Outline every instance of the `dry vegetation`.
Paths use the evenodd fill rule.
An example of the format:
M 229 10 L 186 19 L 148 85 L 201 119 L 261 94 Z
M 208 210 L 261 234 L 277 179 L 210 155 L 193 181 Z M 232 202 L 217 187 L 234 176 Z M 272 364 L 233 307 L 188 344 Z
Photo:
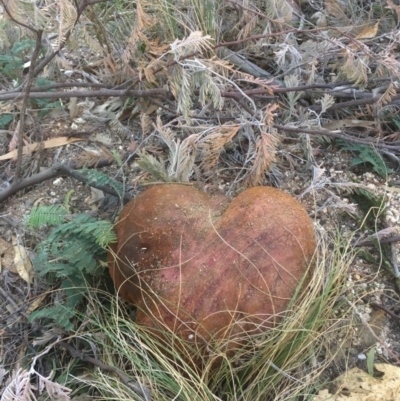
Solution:
M 356 306 L 375 293 L 368 287 L 349 290 L 349 269 L 359 263 L 356 247 L 376 245 L 374 256 L 393 278 L 389 299 L 398 304 L 399 276 L 395 247 L 388 258 L 383 247 L 398 242 L 400 215 L 394 210 L 386 225 L 381 220 L 387 200 L 368 192 L 368 185 L 353 172 L 373 172 L 374 185 L 398 185 L 400 149 L 400 83 L 399 34 L 400 5 L 394 0 L 343 1 L 339 0 L 272 0 L 262 1 L 234 0 L 79 0 L 43 1 L 0 0 L 0 194 L 2 227 L 1 316 L 0 388 L 1 400 L 72 400 L 77 397 L 149 400 L 310 400 L 322 385 L 347 367 L 353 334 L 358 324 L 369 326 Z M 319 233 L 318 267 L 304 294 L 295 298 L 281 326 L 263 336 L 247 338 L 248 348 L 229 360 L 221 343 L 212 352 L 222 363 L 213 371 L 213 359 L 205 361 L 205 370 L 198 372 L 171 350 L 161 352 L 154 339 L 134 324 L 132 312 L 110 293 L 109 283 L 100 273 L 103 246 L 113 240 L 106 219 L 111 219 L 104 201 L 93 213 L 102 218 L 101 224 L 83 210 L 86 187 L 76 187 L 76 199 L 62 183 L 70 183 L 65 177 L 100 190 L 118 200 L 107 208 L 115 212 L 122 203 L 153 181 L 195 184 L 208 191 L 221 190 L 230 197 L 246 187 L 269 184 L 287 189 L 307 206 Z M 75 235 L 71 224 L 78 221 L 84 236 L 71 239 L 81 242 L 94 231 L 93 253 L 74 262 L 85 274 L 67 282 L 63 266 L 45 265 L 44 253 L 36 248 L 50 236 L 48 228 L 35 229 L 44 218 L 39 212 L 22 226 L 23 214 L 38 205 L 55 203 L 38 193 L 55 190 L 59 200 L 45 222 L 64 228 L 63 235 Z M 341 239 L 339 227 L 325 226 L 321 215 L 328 209 L 345 220 L 355 219 L 354 235 Z M 343 181 L 333 179 L 339 168 L 329 169 L 334 155 L 341 155 L 341 162 L 351 174 Z M 369 204 L 364 214 L 343 197 L 353 194 Z M 79 289 L 79 307 L 75 311 L 67 301 L 70 288 Z M 30 257 L 45 269 L 34 276 L 26 265 Z M 399 356 L 382 343 L 388 361 L 399 364 Z M 31 315 L 45 306 L 53 308 L 31 320 Z M 363 242 L 355 239 L 362 232 L 374 236 Z M 54 262 L 63 259 L 55 254 L 65 243 L 52 248 Z M 14 264 L 20 279 L 7 268 Z M 398 320 L 395 310 L 382 309 Z

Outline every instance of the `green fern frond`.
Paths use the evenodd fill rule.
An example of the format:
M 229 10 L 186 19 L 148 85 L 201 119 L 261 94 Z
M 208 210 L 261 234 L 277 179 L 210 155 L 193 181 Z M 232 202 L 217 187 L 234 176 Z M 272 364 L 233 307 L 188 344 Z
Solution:
M 56 227 L 50 235 L 48 239 L 51 241 L 56 238 L 61 238 L 78 237 L 82 239 L 86 238 L 95 244 L 101 247 L 105 247 L 109 243 L 116 242 L 116 236 L 113 231 L 113 227 L 110 222 L 103 220 L 99 220 L 87 214 L 82 214 L 74 217 L 72 221 Z
M 29 215 L 26 220 L 26 225 L 31 229 L 40 227 L 47 224 L 50 225 L 59 225 L 65 221 L 65 217 L 67 214 L 67 210 L 61 205 L 51 205 L 47 206 L 37 206 L 32 209 Z
M 201 70 L 195 72 L 192 77 L 192 84 L 193 90 L 198 88 L 199 92 L 199 100 L 203 108 L 207 103 L 211 101 L 215 109 L 219 110 L 223 107 L 224 102 L 223 98 L 217 85 L 214 81 L 210 71 L 208 70 Z M 203 63 L 207 66 L 207 63 Z
M 114 159 L 116 162 L 118 166 L 118 167 L 122 168 L 123 167 L 123 163 L 121 157 L 117 151 L 113 149 L 111 152 L 112 152 Z
M 190 110 L 193 105 L 192 95 L 193 93 L 193 87 L 190 74 L 188 70 L 177 64 L 172 71 L 171 80 L 171 88 L 177 100 L 177 112 L 182 114 L 189 123 L 190 120 Z
M 60 263 L 50 262 L 46 259 L 45 255 L 45 251 L 40 251 L 34 261 L 35 272 L 36 271 L 40 277 L 44 276 L 50 273 L 54 274 L 58 278 L 64 278 L 68 273 L 70 269 L 70 265 L 66 262 L 64 263 Z
M 64 199 L 63 206 L 65 210 L 69 213 L 70 213 L 70 209 L 69 205 L 70 199 L 72 195 L 75 191 L 74 190 L 70 190 L 67 194 Z
M 38 319 L 47 319 L 54 320 L 57 316 L 57 325 L 62 326 L 67 332 L 73 329 L 74 325 L 71 321 L 76 315 L 76 311 L 74 308 L 65 306 L 61 302 L 53 306 L 32 312 L 29 317 L 29 321 L 32 322 Z
M 86 276 L 82 274 L 79 274 L 70 276 L 63 281 L 60 287 L 60 289 L 64 291 L 65 297 L 65 306 L 72 308 L 76 308 L 83 300 L 88 287 L 87 288 Z
M 96 244 L 103 248 L 107 246 L 107 245 L 111 243 L 115 243 L 117 240 L 116 234 L 113 230 L 113 225 L 109 221 L 103 220 L 98 220 L 94 223 L 89 224 L 86 228 L 86 233 L 90 234 L 94 237 Z
M 116 236 L 113 230 L 113 226 L 110 222 L 99 220 L 87 214 L 82 214 L 73 217 L 71 221 L 61 224 L 54 228 L 45 240 L 38 247 L 36 256 L 33 261 L 35 269 L 40 277 L 48 274 L 48 280 L 53 284 L 61 279 L 61 288 L 65 297 L 63 301 L 53 307 L 35 311 L 30 317 L 30 321 L 41 318 L 53 320 L 68 331 L 74 328 L 71 320 L 77 316 L 77 307 L 83 300 L 87 287 L 87 283 L 104 271 L 98 262 L 106 256 L 106 246 L 111 242 L 116 241 Z
M 137 160 L 138 167 L 149 173 L 155 181 L 167 182 L 171 182 L 172 180 L 168 173 L 164 162 L 157 159 L 153 156 L 149 154 L 144 151 L 138 153 L 139 157 Z
M 359 144 L 350 144 L 340 140 L 338 142 L 340 145 L 342 150 L 346 150 L 354 152 L 358 155 L 352 159 L 352 166 L 367 163 L 372 165 L 374 171 L 382 177 L 385 178 L 389 174 L 393 173 L 393 170 L 387 167 L 383 158 L 372 146 Z
M 99 221 L 89 215 L 83 214 L 74 217 L 71 221 L 60 225 L 54 228 L 45 241 L 42 242 L 38 249 L 37 256 L 34 261 L 35 267 L 39 275 L 43 275 L 49 273 L 54 273 L 56 277 L 70 277 L 74 275 L 85 273 L 92 275 L 95 274 L 98 264 L 98 259 L 105 257 L 105 248 L 108 244 L 116 241 L 116 237 L 111 223 L 107 221 Z
M 19 54 L 27 50 L 29 50 L 29 51 L 34 47 L 35 43 L 36 42 L 31 39 L 25 39 L 18 42 L 16 42 L 13 46 L 11 50 L 11 52 L 15 55 Z
M 118 194 L 121 199 L 124 194 L 124 185 L 108 176 L 108 175 L 93 169 L 87 169 L 85 168 L 78 171 L 88 179 L 88 185 L 95 184 L 101 186 L 108 186 L 114 189 Z

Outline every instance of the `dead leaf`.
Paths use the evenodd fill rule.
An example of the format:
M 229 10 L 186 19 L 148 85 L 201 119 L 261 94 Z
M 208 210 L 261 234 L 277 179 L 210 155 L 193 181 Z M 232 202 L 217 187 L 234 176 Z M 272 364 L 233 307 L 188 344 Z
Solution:
M 266 106 L 265 115 L 265 124 L 266 126 L 270 126 L 272 125 L 274 120 L 275 114 L 274 114 L 279 107 L 280 106 L 276 103 L 269 105 Z
M 139 145 L 138 141 L 131 141 L 129 144 L 129 151 L 130 153 L 134 153 L 137 149 Z
M 363 324 L 358 327 L 360 341 L 362 348 L 368 348 L 376 344 L 384 325 L 386 315 L 383 310 L 374 310 L 371 314 L 368 324 L 371 330 Z M 372 334 L 371 329 L 373 332 Z
M 112 146 L 113 141 L 111 135 L 107 134 L 109 133 L 104 133 L 100 132 L 95 134 L 94 139 L 95 141 L 99 142 L 104 145 L 110 147 L 111 144 Z
M 25 312 L 28 316 L 30 314 L 38 308 L 44 299 L 47 295 L 47 293 L 43 293 L 34 299 L 33 303 L 32 301 L 31 303 Z
M 379 25 L 379 20 L 377 23 L 372 26 L 368 26 L 362 29 L 355 38 L 356 39 L 367 39 L 374 38 L 376 35 L 378 31 Z
M 84 166 L 88 167 L 89 166 L 93 167 L 103 160 L 111 161 L 114 160 L 114 155 L 104 146 L 100 146 L 100 149 L 96 149 L 84 148 L 83 152 L 82 152 L 76 157 L 76 161 L 78 166 Z
M 342 4 L 336 0 L 326 0 L 324 1 L 325 5 L 325 8 L 328 13 L 329 14 L 334 17 L 342 19 L 343 18 L 347 18 L 344 12 L 343 8 L 344 8 Z
M 17 272 L 22 279 L 28 283 L 33 283 L 33 279 L 34 273 L 32 263 L 27 253 L 25 248 L 21 245 L 17 243 L 16 239 L 14 237 L 13 241 L 14 251 L 14 266 Z
M 91 196 L 85 199 L 85 203 L 89 204 L 91 206 L 91 210 L 93 211 L 97 211 L 99 208 L 101 200 L 104 198 L 104 192 L 98 189 L 91 187 L 90 186 L 91 192 Z
M 311 16 L 311 19 L 316 21 L 315 24 L 319 27 L 326 27 L 328 24 L 326 17 L 326 15 L 324 12 L 318 11 Z
M 43 148 L 45 149 L 57 147 L 69 144 L 77 141 L 81 141 L 85 139 L 80 138 L 68 137 L 58 137 L 47 140 L 42 143 L 34 143 L 23 147 L 23 155 L 27 154 Z M 6 160 L 11 159 L 17 156 L 17 149 L 16 149 L 6 154 L 1 156 L 0 155 L 0 160 Z

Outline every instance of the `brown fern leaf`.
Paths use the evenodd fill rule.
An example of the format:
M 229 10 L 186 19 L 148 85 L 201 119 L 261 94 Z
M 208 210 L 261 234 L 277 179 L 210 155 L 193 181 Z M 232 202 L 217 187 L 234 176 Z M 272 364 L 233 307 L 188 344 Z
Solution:
M 156 83 L 156 78 L 153 72 L 153 69 L 148 66 L 147 66 L 143 68 L 143 72 L 145 76 L 147 81 L 150 83 Z
M 104 49 L 98 42 L 98 41 L 93 39 L 88 31 L 85 27 L 86 26 L 82 24 L 81 26 L 80 24 L 80 35 L 82 35 L 84 42 L 91 50 L 100 54 L 103 54 L 105 50 Z
M 204 173 L 206 177 L 208 177 L 213 174 L 218 162 L 220 154 L 224 146 L 231 141 L 238 131 L 241 125 L 225 125 L 220 127 L 216 127 L 213 131 L 204 138 L 200 140 L 197 144 L 198 152 L 200 159 L 200 168 Z
M 357 86 L 357 84 L 361 86 L 365 85 L 368 81 L 368 71 L 367 67 L 368 63 L 368 57 L 354 54 L 350 49 L 346 49 L 344 55 L 345 61 L 343 65 L 341 66 L 341 70 L 349 80 L 353 81 Z
M 144 32 L 149 28 L 153 26 L 156 21 L 145 11 L 146 1 L 137 0 L 136 5 L 136 19 L 134 27 L 128 40 L 128 44 L 122 56 L 123 63 L 129 64 L 129 62 L 133 57 L 136 50 L 139 40 L 146 44 L 146 49 L 150 44 L 150 42 L 146 36 Z
M 37 6 L 36 2 L 25 1 L 17 0 L 9 0 L 5 3 L 10 13 L 14 18 L 38 29 L 46 29 L 51 21 L 46 14 L 46 8 Z M 2 11 L 2 18 L 9 19 L 8 13 Z M 56 8 L 54 5 L 51 7 Z
M 190 177 L 193 171 L 196 157 L 196 141 L 200 135 L 196 134 L 193 134 L 181 141 L 180 143 L 179 138 L 176 142 L 177 145 L 175 154 L 170 153 L 169 160 L 170 158 L 169 174 L 175 181 L 180 182 L 189 182 Z
M 397 94 L 396 89 L 393 83 L 391 82 L 386 90 L 382 95 L 378 101 L 377 103 L 377 107 L 380 108 L 385 105 L 389 103 L 396 94 Z
M 274 94 L 274 89 L 279 87 L 276 85 L 272 85 L 271 82 L 273 81 L 272 79 L 258 78 L 248 73 L 237 70 L 235 66 L 227 61 L 217 58 L 213 58 L 206 61 L 203 60 L 203 63 L 208 67 L 214 71 L 217 71 L 219 74 L 225 76 L 223 77 L 234 76 L 238 82 L 238 80 L 245 82 L 251 83 L 262 87 L 269 90 L 268 93 L 272 95 Z
M 248 15 L 248 18 L 246 18 L 246 21 L 244 26 L 240 31 L 238 34 L 238 39 L 241 39 L 250 36 L 255 29 L 259 21 L 259 19 L 258 15 Z
M 152 127 L 152 123 L 150 118 L 148 114 L 146 113 L 141 113 L 140 117 L 140 121 L 143 134 L 146 135 L 149 133 Z
M 280 106 L 276 103 L 268 105 L 267 106 L 265 112 L 265 116 L 264 121 L 266 126 L 271 126 L 274 120 L 274 113 L 279 107 Z
M 96 167 L 99 163 L 104 161 L 111 162 L 114 160 L 113 154 L 107 149 L 102 145 L 101 148 L 96 150 L 92 149 L 86 149 L 77 156 L 75 162 L 79 168 L 84 167 Z
M 11 140 L 8 147 L 10 152 L 16 149 L 17 148 L 18 140 L 18 134 L 20 125 L 20 121 L 19 120 L 15 129 Z
M 257 142 L 256 147 L 256 152 L 253 164 L 249 173 L 246 177 L 244 183 L 246 187 L 251 187 L 255 186 L 260 185 L 264 182 L 265 178 L 265 174 L 270 170 L 271 166 L 276 160 L 275 154 L 277 145 L 279 140 L 276 133 L 276 130 L 270 127 L 269 132 L 262 132 Z
M 59 48 L 65 40 L 66 36 L 70 30 L 74 27 L 77 19 L 77 11 L 74 5 L 68 0 L 60 0 L 59 4 L 60 10 L 59 36 L 58 43 Z
M 156 125 L 155 123 L 154 127 L 160 134 L 162 138 L 170 149 L 170 150 L 174 150 L 173 147 L 173 143 L 175 135 L 171 129 L 164 126 L 160 117 L 161 116 L 157 116 Z

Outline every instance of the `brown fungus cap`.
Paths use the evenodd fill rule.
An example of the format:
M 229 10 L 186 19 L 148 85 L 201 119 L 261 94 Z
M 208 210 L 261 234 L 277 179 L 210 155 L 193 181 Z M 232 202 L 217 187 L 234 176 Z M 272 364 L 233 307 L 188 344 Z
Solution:
M 137 322 L 150 328 L 167 328 L 186 340 L 195 342 L 229 338 L 268 329 L 286 309 L 299 283 L 309 268 L 316 246 L 313 225 L 306 212 L 299 202 L 284 192 L 270 187 L 256 187 L 246 190 L 231 201 L 223 196 L 211 196 L 192 187 L 176 184 L 155 186 L 146 190 L 126 205 L 121 214 L 116 227 L 118 242 L 109 254 L 110 271 L 118 292 L 123 299 L 137 305 Z

